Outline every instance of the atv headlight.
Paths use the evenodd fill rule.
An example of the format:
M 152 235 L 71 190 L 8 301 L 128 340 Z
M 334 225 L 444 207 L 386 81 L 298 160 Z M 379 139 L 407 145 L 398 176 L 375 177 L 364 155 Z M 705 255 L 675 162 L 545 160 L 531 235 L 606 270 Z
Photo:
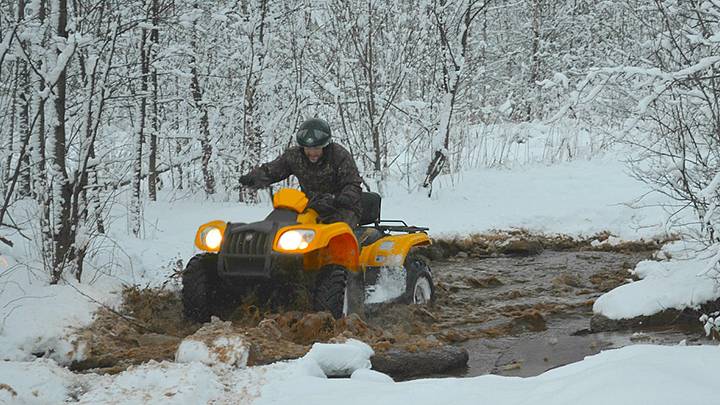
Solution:
M 207 227 L 203 232 L 201 238 L 207 248 L 212 251 L 216 251 L 220 248 L 222 241 L 223 236 L 221 230 L 215 227 Z
M 284 232 L 280 237 L 277 244 L 280 249 L 287 251 L 302 250 L 308 247 L 309 244 L 313 239 L 316 233 L 312 230 L 295 229 Z
M 215 220 L 204 224 L 199 227 L 195 235 L 194 243 L 197 248 L 204 251 L 213 252 L 218 252 L 221 247 L 224 234 L 228 223 L 220 220 Z

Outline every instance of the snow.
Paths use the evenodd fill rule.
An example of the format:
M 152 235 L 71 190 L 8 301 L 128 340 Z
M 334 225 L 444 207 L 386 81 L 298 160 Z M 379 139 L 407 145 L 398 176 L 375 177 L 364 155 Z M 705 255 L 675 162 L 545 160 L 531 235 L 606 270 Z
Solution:
M 222 396 L 226 388 L 222 383 L 215 370 L 200 363 L 181 364 L 164 362 L 160 363 L 152 361 L 140 366 L 132 367 L 116 376 L 105 375 L 100 381 L 93 384 L 91 389 L 80 397 L 78 403 L 83 404 L 151 404 L 171 403 L 184 404 L 196 404 L 207 403 L 211 400 Z M 58 397 L 56 403 L 62 402 L 63 398 Z
M 699 193 L 700 197 L 706 198 L 710 199 L 709 198 L 720 189 L 720 171 L 719 169 L 713 178 L 709 185 Z
M 249 353 L 249 349 L 243 340 L 237 336 L 229 337 L 218 337 L 209 345 L 204 342 L 196 340 L 188 339 L 183 340 L 176 351 L 175 361 L 179 363 L 184 363 L 199 362 L 210 365 L 221 364 L 221 363 L 242 368 L 246 367 Z
M 82 358 L 84 349 L 76 344 L 72 330 L 92 322 L 92 313 L 99 305 L 118 306 L 121 285 L 177 287 L 177 281 L 169 278 L 195 253 L 193 238 L 198 225 L 216 219 L 251 221 L 267 215 L 268 199 L 256 206 L 164 195 L 162 201 L 145 204 L 142 238 L 134 238 L 118 219 L 88 261 L 82 284 L 67 279 L 55 286 L 48 285 L 48 277 L 37 260 L 35 243 L 10 234 L 16 244 L 12 249 L 0 243 L 0 359 L 0 398 L 0 402 L 37 404 L 72 403 L 154 404 L 169 403 L 338 404 L 396 403 L 431 404 L 439 403 L 548 404 L 716 403 L 717 395 L 713 372 L 720 359 L 718 346 L 662 346 L 636 345 L 608 351 L 530 378 L 483 376 L 471 378 L 424 379 L 397 383 L 370 368 L 372 351 L 365 343 L 351 340 L 341 344 L 315 344 L 305 358 L 265 366 L 235 367 L 213 361 L 209 351 L 195 345 L 184 346 L 176 362 L 148 362 L 116 375 L 75 374 L 60 366 Z M 666 198 L 650 193 L 640 204 L 635 200 L 649 190 L 630 176 L 621 160 L 626 154 L 621 150 L 614 153 L 550 165 L 535 162 L 512 168 L 484 168 L 437 178 L 431 199 L 424 189 L 408 193 L 399 185 L 389 184 L 383 203 L 383 219 L 405 219 L 410 225 L 429 226 L 431 236 L 436 237 L 521 228 L 534 232 L 589 237 L 607 231 L 611 236 L 599 244 L 616 244 L 626 241 L 668 236 L 667 213 L 659 206 Z M 621 318 L 653 313 L 666 308 L 681 308 L 719 297 L 715 280 L 700 274 L 714 255 L 682 241 L 666 246 L 658 261 L 643 261 L 632 271 L 642 279 L 623 286 L 597 299 L 593 310 L 610 317 Z M 111 213 L 112 219 L 128 217 L 124 207 Z M 14 207 L 16 219 L 33 211 Z M 44 353 L 44 358 L 36 359 L 33 353 Z M 326 378 L 341 375 L 350 378 Z
M 367 381 L 379 383 L 393 383 L 394 381 L 391 377 L 383 373 L 371 369 L 361 368 L 356 370 L 351 374 L 350 379 L 358 381 Z
M 548 166 L 521 167 L 513 170 L 497 169 L 483 169 L 462 173 L 455 187 L 451 187 L 451 178 L 443 178 L 439 187 L 434 188 L 432 199 L 427 198 L 424 190 L 407 195 L 395 189 L 390 197 L 382 201 L 382 217 L 388 219 L 403 219 L 410 224 L 430 227 L 430 233 L 433 237 L 469 234 L 496 229 L 523 228 L 534 232 L 561 233 L 577 236 L 590 236 L 605 231 L 625 240 L 647 239 L 667 234 L 664 209 L 655 205 L 661 201 L 659 196 L 649 197 L 644 203 L 644 208 L 633 208 L 634 200 L 644 192 L 642 185 L 628 175 L 623 164 L 613 157 L 603 157 L 587 161 L 574 161 Z
M 78 377 L 64 368 L 59 366 L 51 360 L 45 359 L 38 359 L 31 362 L 0 362 L 0 403 L 41 404 L 60 403 L 70 395 L 72 387 Z
M 683 241 L 664 246 L 663 252 L 675 259 L 664 261 L 641 261 L 632 272 L 642 280 L 620 286 L 598 298 L 594 303 L 593 311 L 612 319 L 626 319 L 635 317 L 652 315 L 667 309 L 697 308 L 700 304 L 720 298 L 720 292 L 714 279 L 704 271 L 715 256 L 707 257 L 709 252 L 697 255 L 697 246 L 689 246 Z
M 305 357 L 317 363 L 320 368 L 326 376 L 330 377 L 335 376 L 347 376 L 352 374 L 357 370 L 371 368 L 370 358 L 374 353 L 371 347 L 360 341 L 354 339 L 350 339 L 343 344 L 337 344 L 315 343 Z
M 394 404 L 408 403 L 417 404 L 436 404 L 441 403 L 466 404 L 491 403 L 495 405 L 528 404 L 626 404 L 688 404 L 715 403 L 714 374 L 709 371 L 714 363 L 720 359 L 720 348 L 713 346 L 684 346 L 662 347 L 646 345 L 637 345 L 603 352 L 587 358 L 583 361 L 549 371 L 536 377 L 524 378 L 489 375 L 471 378 L 426 379 L 397 383 L 380 383 L 357 378 L 341 379 L 298 378 L 287 380 L 272 380 L 263 388 L 262 395 L 254 404 L 292 403 L 303 404 L 366 404 L 371 403 Z
M 118 301 L 117 297 L 95 286 L 69 281 L 64 285 L 47 285 L 46 279 L 34 279 L 32 274 L 15 265 L 12 269 L 0 273 L 0 360 L 28 360 L 33 358 L 32 353 L 48 352 L 52 358 L 62 363 L 82 359 L 82 347 L 76 347 L 68 330 L 69 326 L 84 325 L 92 322 L 92 314 L 100 304 L 112 305 Z
M 317 366 L 307 358 L 265 366 L 240 369 L 221 366 L 212 367 L 199 363 L 150 362 L 115 375 L 73 374 L 49 361 L 41 359 L 31 362 L 0 362 L 0 397 L 13 403 L 44 404 L 68 402 L 86 404 L 106 403 L 121 404 L 199 403 L 306 404 L 363 404 L 372 403 L 393 404 L 402 403 L 425 404 L 449 403 L 464 404 L 490 403 L 498 405 L 541 404 L 627 404 L 650 403 L 658 405 L 713 403 L 716 398 L 714 373 L 709 372 L 720 359 L 720 349 L 716 346 L 666 346 L 636 345 L 603 352 L 572 364 L 548 371 L 536 377 L 522 378 L 489 375 L 471 378 L 424 379 L 397 383 L 380 373 L 365 369 L 357 369 L 351 378 L 328 379 L 317 372 Z

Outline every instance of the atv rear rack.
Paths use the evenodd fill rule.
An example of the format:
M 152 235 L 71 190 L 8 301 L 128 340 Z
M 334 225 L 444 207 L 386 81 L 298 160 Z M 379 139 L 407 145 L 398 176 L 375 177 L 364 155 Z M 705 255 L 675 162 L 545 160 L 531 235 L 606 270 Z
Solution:
M 414 233 L 419 232 L 425 232 L 429 230 L 429 228 L 425 227 L 409 226 L 405 221 L 401 220 L 387 220 L 383 219 L 375 223 L 375 228 L 381 231 Z M 399 223 L 403 225 L 382 225 L 382 223 Z

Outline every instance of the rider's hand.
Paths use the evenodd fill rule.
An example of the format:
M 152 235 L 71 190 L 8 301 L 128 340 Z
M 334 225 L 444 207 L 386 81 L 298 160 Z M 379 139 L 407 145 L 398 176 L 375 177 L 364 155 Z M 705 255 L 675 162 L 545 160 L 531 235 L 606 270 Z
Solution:
M 335 212 L 334 200 L 334 196 L 332 194 L 324 193 L 317 193 L 312 197 L 308 203 L 307 207 L 315 210 L 321 216 L 325 216 L 331 214 Z
M 254 178 L 249 174 L 244 175 L 240 176 L 239 180 L 240 184 L 246 187 L 251 187 L 255 185 L 255 183 Z
M 354 205 L 353 203 L 354 203 L 353 199 L 349 196 L 345 194 L 341 194 L 334 198 L 334 205 L 337 207 L 352 209 Z

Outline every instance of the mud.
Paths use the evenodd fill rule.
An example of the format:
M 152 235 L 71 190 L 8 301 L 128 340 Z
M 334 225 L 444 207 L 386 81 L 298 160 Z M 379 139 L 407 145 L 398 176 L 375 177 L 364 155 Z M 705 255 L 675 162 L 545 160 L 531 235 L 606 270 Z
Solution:
M 616 325 L 620 331 L 596 333 L 590 331 L 593 301 L 601 294 L 630 280 L 630 271 L 638 261 L 650 258 L 659 241 L 645 241 L 622 245 L 602 244 L 602 235 L 583 241 L 562 237 L 537 237 L 520 232 L 495 234 L 439 243 L 421 253 L 435 259 L 431 263 L 436 286 L 436 302 L 430 307 L 379 304 L 367 307 L 365 320 L 355 315 L 338 320 L 325 313 L 298 311 L 274 312 L 247 301 L 226 317 L 251 345 L 250 366 L 303 356 L 314 342 L 335 342 L 356 338 L 370 344 L 376 352 L 375 367 L 398 379 L 426 376 L 469 376 L 489 373 L 525 376 L 538 374 L 549 369 L 575 361 L 604 349 L 642 342 L 676 344 L 682 340 L 693 342 L 704 339 L 698 322 L 685 327 L 666 326 L 672 319 L 654 323 L 654 329 L 628 330 L 639 325 Z M 202 326 L 182 320 L 180 300 L 176 291 L 131 288 L 125 291 L 124 306 L 115 312 L 105 309 L 98 312 L 95 323 L 79 332 L 80 338 L 87 346 L 87 360 L 72 365 L 75 370 L 115 373 L 148 360 L 172 360 L 180 340 Z M 397 366 L 416 360 L 413 374 Z
M 118 373 L 133 365 L 152 360 L 172 360 L 182 339 L 196 332 L 202 325 L 183 321 L 181 300 L 176 292 L 148 289 L 131 288 L 124 291 L 124 305 L 116 311 L 105 308 L 98 311 L 94 323 L 77 332 L 78 339 L 86 348 L 86 359 L 72 364 L 70 368 L 75 371 L 89 371 L 101 373 Z M 314 313 L 291 311 L 276 313 L 265 311 L 255 306 L 243 304 L 234 311 L 229 318 L 233 325 L 233 331 L 243 335 L 251 347 L 248 365 L 260 365 L 304 356 L 314 342 L 341 342 L 351 338 L 359 339 L 371 345 L 378 355 L 392 348 L 405 352 L 418 353 L 444 346 L 437 338 L 428 340 L 422 332 L 428 325 L 419 321 L 423 316 L 401 326 L 382 328 L 370 324 L 354 314 L 338 320 L 326 312 Z M 404 315 L 425 312 L 422 308 L 405 308 Z
M 670 241 L 677 240 L 677 236 L 671 236 L 665 239 L 658 239 L 631 241 L 618 241 L 612 234 L 604 232 L 585 238 L 575 238 L 567 235 L 557 234 L 534 234 L 524 229 L 517 229 L 509 231 L 494 231 L 487 233 L 472 234 L 466 237 L 434 239 L 432 245 L 421 248 L 422 253 L 427 257 L 433 260 L 439 260 L 457 257 L 462 258 L 479 258 L 494 257 L 500 255 L 535 255 L 540 253 L 544 250 L 561 251 L 598 251 L 623 253 L 650 252 L 657 250 L 664 244 Z

